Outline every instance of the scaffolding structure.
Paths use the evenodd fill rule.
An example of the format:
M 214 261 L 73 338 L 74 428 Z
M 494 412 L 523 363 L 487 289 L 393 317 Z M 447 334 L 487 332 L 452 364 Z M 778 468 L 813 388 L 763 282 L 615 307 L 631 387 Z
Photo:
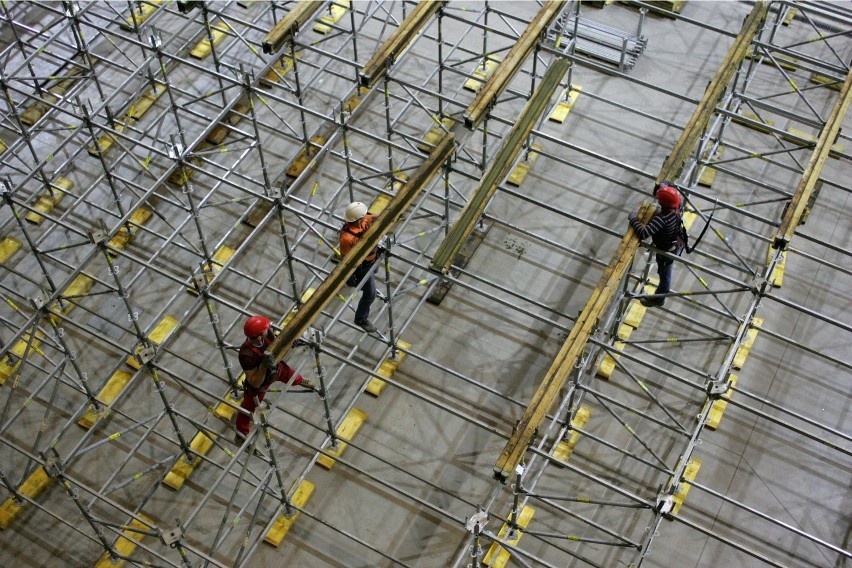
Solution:
M 680 7 L 630 1 L 597 8 L 576 2 L 133 1 L 123 2 L 5 2 L 0 5 L 0 163 L 0 295 L 0 562 L 5 565 L 255 566 L 286 560 L 296 566 L 673 566 L 681 553 L 694 565 L 833 566 L 848 562 L 849 490 L 852 467 L 850 418 L 850 159 L 847 111 L 852 99 L 852 8 L 829 2 L 748 2 Z M 664 179 L 677 183 L 687 198 L 686 222 L 696 250 L 675 259 L 675 285 L 663 308 L 646 311 L 639 300 L 653 292 L 656 252 L 627 229 L 626 217 Z M 320 384 L 316 392 L 276 382 L 245 441 L 233 442 L 243 378 L 236 357 L 246 317 L 267 314 L 277 325 L 274 355 Z M 618 70 L 583 50 L 566 27 L 595 21 L 641 31 L 643 56 Z M 380 333 L 367 335 L 351 322 L 360 292 L 343 282 L 378 243 L 387 250 L 375 268 L 380 297 L 372 311 Z M 337 249 L 342 210 L 352 200 L 364 201 L 378 217 L 372 232 L 344 259 Z M 711 49 L 685 53 L 698 40 Z

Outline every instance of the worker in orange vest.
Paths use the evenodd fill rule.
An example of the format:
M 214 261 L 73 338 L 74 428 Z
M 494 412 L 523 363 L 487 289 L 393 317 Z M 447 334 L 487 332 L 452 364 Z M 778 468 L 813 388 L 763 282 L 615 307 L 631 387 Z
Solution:
M 362 295 L 357 307 L 354 323 L 368 333 L 374 333 L 378 329 L 369 321 L 370 308 L 376 296 L 375 272 L 370 270 L 375 262 L 380 251 L 377 249 L 370 254 L 358 267 L 346 283 L 353 287 L 363 280 L 361 287 Z M 343 217 L 345 222 L 339 232 L 339 243 L 341 256 L 345 257 L 369 228 L 373 222 L 373 217 L 364 203 L 355 201 L 349 204 L 345 209 Z M 369 276 L 365 278 L 369 271 Z

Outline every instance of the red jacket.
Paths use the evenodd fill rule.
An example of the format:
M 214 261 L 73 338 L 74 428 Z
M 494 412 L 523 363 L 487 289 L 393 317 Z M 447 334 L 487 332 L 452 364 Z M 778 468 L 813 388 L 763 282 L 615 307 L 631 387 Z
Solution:
M 277 373 L 273 373 L 271 369 L 267 369 L 264 375 L 264 379 L 261 384 L 253 384 L 249 379 L 250 374 L 261 366 L 265 349 L 271 344 L 272 340 L 269 336 L 264 336 L 263 347 L 253 345 L 247 339 L 241 346 L 239 352 L 239 360 L 241 367 L 246 374 L 246 386 L 250 386 L 258 389 L 265 389 L 274 381 L 288 382 L 293 375 L 295 371 L 291 368 L 283 361 L 278 363 Z M 299 374 L 293 382 L 294 386 L 301 384 L 303 378 Z

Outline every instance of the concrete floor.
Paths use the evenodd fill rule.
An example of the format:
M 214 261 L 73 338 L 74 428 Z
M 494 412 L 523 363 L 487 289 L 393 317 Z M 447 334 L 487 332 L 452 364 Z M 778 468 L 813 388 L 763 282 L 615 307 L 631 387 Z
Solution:
M 41 225 L 17 224 L 8 205 L 0 211 L 3 234 L 25 243 L 0 272 L 2 340 L 10 347 L 33 326 L 30 299 L 43 290 L 64 290 L 80 269 L 98 281 L 61 322 L 62 338 L 77 355 L 72 363 L 44 316 L 41 348 L 0 391 L 0 459 L 9 482 L 17 487 L 53 447 L 69 485 L 53 482 L 0 535 L 0 566 L 92 566 L 104 551 L 95 527 L 110 544 L 133 513 L 145 514 L 163 532 L 181 524 L 187 566 L 469 566 L 472 540 L 465 522 L 481 507 L 491 515 L 480 544 L 486 552 L 513 507 L 513 481 L 503 486 L 491 476 L 496 460 L 627 230 L 626 215 L 641 203 L 752 6 L 742 2 L 689 2 L 677 21 L 651 12 L 642 23 L 648 47 L 628 74 L 580 58 L 569 79 L 584 90 L 564 124 L 544 120 L 535 126 L 542 153 L 519 189 L 503 183 L 487 210 L 490 231 L 439 306 L 425 301 L 439 280 L 427 267 L 443 236 L 445 206 L 454 221 L 479 178 L 513 124 L 530 92 L 531 56 L 495 106 L 484 130 L 454 129 L 460 148 L 446 180 L 439 174 L 395 228 L 388 303 L 375 302 L 372 320 L 413 347 L 378 399 L 362 392 L 390 347 L 350 325 L 358 292 L 346 287 L 312 325 L 324 331 L 321 360 L 333 422 L 357 407 L 369 417 L 332 470 L 314 463 L 328 440 L 323 401 L 311 392 L 270 393 L 270 440 L 278 468 L 232 444 L 233 427 L 210 412 L 228 390 L 228 376 L 204 299 L 185 292 L 191 276 L 223 244 L 238 251 L 212 285 L 210 303 L 225 344 L 239 345 L 245 316 L 259 312 L 279 320 L 334 267 L 332 250 L 342 210 L 351 198 L 369 202 L 389 187 L 388 139 L 393 167 L 412 173 L 426 158 L 416 148 L 438 107 L 437 21 L 394 63 L 386 101 L 381 81 L 352 116 L 345 147 L 340 128 L 314 169 L 288 184 L 281 219 L 273 208 L 255 229 L 241 222 L 265 191 L 264 165 L 274 194 L 305 133 L 325 128 L 353 87 L 355 73 L 412 7 L 398 2 L 355 2 L 356 60 L 348 14 L 339 33 L 321 37 L 306 26 L 297 36 L 304 114 L 300 114 L 293 74 L 255 99 L 258 135 L 244 119 L 221 147 L 204 153 L 190 191 L 164 180 L 175 164 L 166 152 L 172 134 L 192 148 L 223 107 L 241 94 L 231 79 L 240 67 L 259 73 L 268 60 L 229 36 L 216 51 L 222 67 L 182 56 L 205 27 L 200 9 L 183 16 L 173 4 L 160 9 L 139 37 L 118 31 L 119 2 L 85 5 L 83 26 L 89 49 L 103 60 L 74 93 L 93 108 L 96 133 L 107 124 L 98 86 L 121 117 L 121 103 L 147 88 L 140 70 L 160 71 L 145 34 L 159 29 L 175 109 L 165 94 L 102 161 L 85 152 L 92 139 L 71 96 L 28 132 L 34 158 L 6 103 L 0 137 L 10 149 L 0 156 L 20 212 L 43 192 L 38 170 L 72 179 L 75 189 Z M 756 298 L 748 288 L 764 273 L 769 244 L 811 152 L 749 128 L 729 123 L 721 138 L 725 151 L 711 187 L 692 186 L 691 201 L 705 212 L 719 206 L 701 248 L 675 265 L 674 290 L 719 293 L 670 298 L 663 309 L 648 311 L 607 382 L 594 377 L 602 343 L 612 345 L 612 330 L 603 321 L 574 380 L 590 418 L 567 466 L 547 460 L 574 397 L 553 407 L 527 460 L 523 485 L 535 514 L 509 566 L 847 566 L 852 478 L 850 398 L 850 139 L 844 133 L 837 142 L 846 148 L 824 164 L 822 189 L 806 224 L 798 229 L 787 256 L 783 287 L 769 289 L 756 308 L 764 321 L 718 429 L 700 431 L 693 454 L 702 464 L 679 515 L 656 523 L 653 506 L 685 451 L 706 398 L 705 383 L 724 368 L 731 341 Z M 47 76 L 73 52 L 73 37 L 57 3 L 7 5 L 2 33 L 5 76 L 31 78 L 11 30 L 36 47 L 53 33 L 59 39 L 31 61 L 35 77 Z M 806 69 L 788 72 L 805 96 L 789 93 L 789 80 L 773 66 L 759 65 L 743 94 L 779 127 L 818 133 L 812 108 L 824 122 L 838 93 L 809 83 Z M 445 110 L 459 116 L 475 96 L 461 87 L 483 52 L 482 3 L 451 2 L 442 20 Z M 848 73 L 852 14 L 844 4 L 800 5 L 799 16 L 769 39 Z M 135 372 L 108 416 L 89 431 L 74 424 L 89 404 L 75 364 L 95 394 L 125 362 L 137 339 L 117 284 L 122 284 L 144 335 L 167 314 L 182 323 L 159 351 L 154 369 Z M 111 236 L 119 227 L 123 212 L 142 203 L 156 213 L 110 265 L 86 235 L 103 219 Z M 488 18 L 488 51 L 507 50 L 539 9 L 535 2 L 496 2 Z M 216 2 L 210 7 L 256 48 L 273 21 L 267 3 Z M 178 493 L 160 484 L 182 451 L 174 423 L 187 441 L 201 428 L 220 436 Z M 282 509 L 280 495 L 306 478 L 317 488 L 278 549 L 261 540 Z M 145 537 L 125 565 L 181 566 L 179 551 L 152 535 Z M 635 6 L 582 7 L 582 17 L 634 32 L 640 18 Z M 299 347 L 286 360 L 306 376 L 318 376 L 313 351 Z M 9 82 L 19 111 L 31 105 L 32 79 Z M 627 286 L 633 290 L 650 262 L 647 250 L 639 249 Z M 234 376 L 239 373 L 234 351 L 224 350 Z M 294 258 L 292 281 L 281 227 Z M 807 43 L 817 32 L 807 19 L 832 40 Z M 554 56 L 542 51 L 536 73 Z M 379 290 L 386 298 L 385 271 L 380 269 Z M 33 33 L 51 21 L 47 35 Z

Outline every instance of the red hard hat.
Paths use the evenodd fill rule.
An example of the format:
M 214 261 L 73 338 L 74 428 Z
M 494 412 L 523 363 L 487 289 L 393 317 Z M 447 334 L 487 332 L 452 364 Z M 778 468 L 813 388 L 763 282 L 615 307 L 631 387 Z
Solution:
M 249 338 L 255 338 L 265 334 L 272 324 L 268 318 L 261 316 L 252 316 L 244 323 L 244 333 Z
M 680 194 L 675 187 L 666 185 L 659 188 L 657 192 L 656 197 L 661 206 L 673 209 L 679 207 L 681 200 Z

